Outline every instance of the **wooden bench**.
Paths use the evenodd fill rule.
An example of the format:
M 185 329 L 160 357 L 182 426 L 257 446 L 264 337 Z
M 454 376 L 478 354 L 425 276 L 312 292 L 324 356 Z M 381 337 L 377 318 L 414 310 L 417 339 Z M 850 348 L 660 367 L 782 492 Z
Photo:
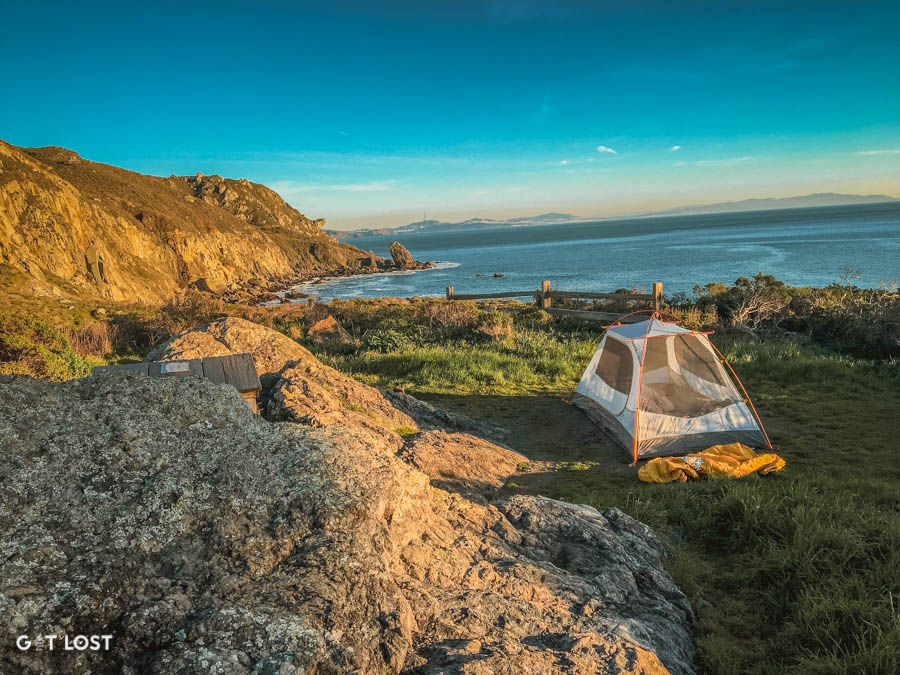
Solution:
M 227 384 L 237 389 L 254 412 L 258 413 L 257 397 L 261 389 L 261 385 L 252 355 L 243 352 L 243 354 L 161 362 L 147 362 L 109 366 L 98 366 L 93 369 L 93 375 L 125 371 L 136 372 L 153 377 L 199 377 L 207 379 L 217 384 Z

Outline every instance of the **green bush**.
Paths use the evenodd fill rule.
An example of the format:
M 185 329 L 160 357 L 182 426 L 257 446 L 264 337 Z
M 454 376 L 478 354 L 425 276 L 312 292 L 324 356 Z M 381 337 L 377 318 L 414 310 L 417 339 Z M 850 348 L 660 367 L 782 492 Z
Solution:
M 362 339 L 363 343 L 367 349 L 382 352 L 392 352 L 405 350 L 412 346 L 412 342 L 408 336 L 401 332 L 393 329 L 375 329 L 364 332 Z
M 5 313 L 0 316 L 0 373 L 25 375 L 48 380 L 59 381 L 88 376 L 95 365 L 103 363 L 101 359 L 81 356 L 74 351 L 68 337 L 48 323 L 35 318 L 9 313 Z

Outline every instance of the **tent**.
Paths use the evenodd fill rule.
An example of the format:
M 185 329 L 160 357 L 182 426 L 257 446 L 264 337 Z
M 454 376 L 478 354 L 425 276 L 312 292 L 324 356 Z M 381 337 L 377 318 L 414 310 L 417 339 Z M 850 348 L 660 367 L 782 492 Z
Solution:
M 655 311 L 648 320 L 625 325 L 619 324 L 609 326 L 574 392 L 572 401 L 587 412 L 590 418 L 608 430 L 635 460 L 648 457 L 679 454 L 714 445 L 739 442 L 749 446 L 772 448 L 754 407 L 741 386 L 740 392 L 722 365 L 729 365 L 711 343 L 706 332 L 693 331 L 663 320 Z

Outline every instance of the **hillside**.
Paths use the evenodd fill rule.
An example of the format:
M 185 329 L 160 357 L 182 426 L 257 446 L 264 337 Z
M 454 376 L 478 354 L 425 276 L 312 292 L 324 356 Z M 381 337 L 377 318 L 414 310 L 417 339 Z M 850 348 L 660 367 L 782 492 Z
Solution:
M 710 204 L 691 205 L 662 211 L 655 211 L 648 215 L 670 215 L 765 210 L 820 207 L 891 202 L 898 200 L 886 195 L 856 195 L 832 193 L 817 193 L 808 195 L 783 198 L 772 198 L 750 199 L 733 202 L 722 202 Z
M 473 218 L 458 222 L 446 222 L 435 220 L 424 220 L 396 227 L 355 229 L 350 231 L 326 230 L 327 233 L 338 238 L 353 238 L 367 236 L 400 234 L 439 229 L 440 231 L 452 230 L 484 229 L 533 225 L 547 225 L 577 222 L 586 219 L 571 214 L 551 212 L 535 216 L 504 219 Z
M 68 295 L 117 301 L 161 301 L 189 284 L 222 295 L 251 285 L 261 287 L 321 274 L 376 270 L 370 255 L 348 244 L 340 243 L 322 231 L 325 219 L 311 220 L 286 203 L 278 194 L 263 185 L 215 176 L 155 177 L 85 160 L 76 153 L 59 147 L 21 148 L 0 141 L 0 284 L 32 295 Z

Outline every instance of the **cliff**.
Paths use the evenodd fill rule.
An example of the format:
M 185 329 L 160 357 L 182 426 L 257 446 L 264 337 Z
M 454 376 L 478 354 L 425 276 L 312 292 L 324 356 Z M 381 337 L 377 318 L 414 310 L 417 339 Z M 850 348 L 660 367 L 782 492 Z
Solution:
M 247 287 L 283 285 L 316 275 L 385 271 L 369 262 L 373 256 L 323 233 L 324 219 L 311 220 L 286 203 L 278 194 L 263 185 L 215 176 L 150 176 L 82 159 L 76 152 L 57 147 L 21 148 L 0 142 L 0 280 L 18 279 L 29 293 L 76 296 L 117 301 L 162 301 L 189 284 L 228 297 Z

